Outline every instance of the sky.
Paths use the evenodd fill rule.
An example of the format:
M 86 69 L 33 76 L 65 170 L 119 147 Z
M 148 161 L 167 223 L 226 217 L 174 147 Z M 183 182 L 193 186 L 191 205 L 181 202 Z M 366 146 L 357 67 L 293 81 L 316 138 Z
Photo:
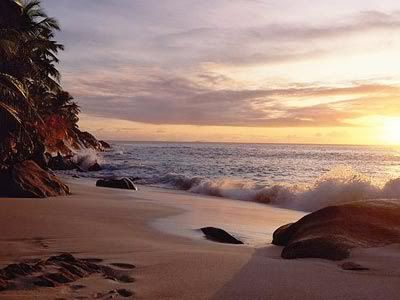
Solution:
M 63 86 L 74 96 L 82 109 L 80 126 L 104 140 L 182 141 L 358 144 L 400 144 L 400 38 L 400 2 L 396 0 L 295 0 L 43 0 L 43 5 L 48 14 L 59 19 L 62 30 L 57 36 L 67 49 L 60 55 Z

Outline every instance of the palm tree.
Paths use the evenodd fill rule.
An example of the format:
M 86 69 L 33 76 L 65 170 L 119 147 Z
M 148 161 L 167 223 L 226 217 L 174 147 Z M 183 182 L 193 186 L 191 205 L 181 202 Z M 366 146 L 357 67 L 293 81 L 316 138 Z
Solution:
M 42 9 L 38 0 L 27 1 L 22 3 L 11 0 L 1 0 L 0 5 L 0 161 L 11 163 L 13 159 L 28 159 L 30 154 L 34 152 L 35 144 L 41 143 L 38 129 L 43 122 L 43 118 L 50 101 L 54 101 L 61 92 L 61 88 L 59 84 L 60 75 L 56 67 L 58 62 L 57 53 L 64 48 L 54 40 L 55 32 L 60 29 L 56 20 L 47 16 Z M 65 109 L 70 105 L 70 111 L 74 116 L 69 118 L 76 123 L 75 119 L 79 109 L 67 100 Z M 10 145 L 16 145 L 17 150 L 10 151 Z

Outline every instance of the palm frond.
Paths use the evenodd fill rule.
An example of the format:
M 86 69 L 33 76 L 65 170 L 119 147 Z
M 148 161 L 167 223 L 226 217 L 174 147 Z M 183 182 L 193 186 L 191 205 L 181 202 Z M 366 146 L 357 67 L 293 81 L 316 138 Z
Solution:
M 18 80 L 12 76 L 8 74 L 0 73 L 0 87 L 5 88 L 3 89 L 8 89 L 13 92 L 17 95 L 25 99 L 29 99 L 28 98 L 27 92 L 23 84 Z
M 2 110 L 12 117 L 17 123 L 22 124 L 21 118 L 18 115 L 18 111 L 9 105 L 1 101 L 0 102 L 0 109 Z

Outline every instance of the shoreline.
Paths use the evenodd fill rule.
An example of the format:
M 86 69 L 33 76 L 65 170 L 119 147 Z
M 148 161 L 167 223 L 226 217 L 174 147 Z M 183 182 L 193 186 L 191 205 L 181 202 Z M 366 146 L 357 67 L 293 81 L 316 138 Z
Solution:
M 297 220 L 307 214 L 307 212 L 293 210 L 256 202 L 194 193 L 186 191 L 163 187 L 148 185 L 136 184 L 139 190 L 139 193 L 132 191 L 125 191 L 117 189 L 105 189 L 117 193 L 121 191 L 127 194 L 128 198 L 152 205 L 154 204 L 161 205 L 166 208 L 175 210 L 174 214 L 150 220 L 146 223 L 147 226 L 164 234 L 196 240 L 208 241 L 200 231 L 199 229 L 206 226 L 219 227 L 225 229 L 229 232 L 242 239 L 247 246 L 256 248 L 267 244 L 271 244 L 273 232 L 280 226 L 286 222 L 287 223 Z M 63 180 L 70 184 L 79 181 L 78 185 L 86 187 L 95 187 L 96 180 L 92 178 L 76 179 L 64 176 Z M 264 215 L 271 215 L 272 213 L 277 215 L 267 221 L 263 221 Z M 240 211 L 240 219 L 236 220 L 234 215 L 231 214 L 232 211 L 236 212 Z M 162 203 L 156 198 L 163 198 Z M 140 196 L 136 196 L 142 192 L 144 193 Z M 251 219 L 245 217 L 251 215 Z M 262 232 L 259 230 L 262 226 Z M 220 211 L 223 207 L 224 211 Z
M 263 246 L 237 246 L 220 244 L 199 238 L 173 234 L 167 230 L 159 231 L 157 226 L 171 226 L 188 228 L 188 224 L 220 225 L 230 232 L 229 224 L 252 224 L 263 231 L 266 223 L 283 225 L 291 218 L 296 222 L 298 215 L 282 215 L 282 210 L 265 205 L 203 196 L 183 192 L 146 187 L 141 187 L 138 192 L 100 188 L 81 183 L 81 179 L 68 181 L 72 191 L 72 196 L 44 199 L 0 199 L 0 225 L 3 232 L 0 238 L 0 267 L 35 258 L 44 258 L 67 251 L 80 258 L 101 258 L 104 264 L 120 263 L 137 265 L 132 274 L 134 283 L 120 283 L 94 276 L 78 281 L 84 288 L 76 292 L 68 285 L 52 288 L 28 289 L 21 288 L 0 293 L 0 299 L 24 299 L 28 298 L 53 299 L 57 298 L 74 299 L 78 296 L 92 299 L 93 295 L 120 288 L 130 289 L 139 298 L 148 299 L 294 299 L 302 297 L 308 299 L 375 299 L 379 298 L 396 299 L 400 290 L 400 272 L 396 267 L 400 262 L 397 248 L 379 249 L 361 249 L 354 251 L 350 260 L 370 267 L 371 271 L 360 273 L 341 270 L 336 262 L 315 259 L 285 260 L 280 258 L 281 247 L 269 245 L 267 240 Z M 379 257 L 386 252 L 385 261 Z M 259 205 L 266 208 L 261 212 Z M 224 219 L 215 220 L 224 215 Z

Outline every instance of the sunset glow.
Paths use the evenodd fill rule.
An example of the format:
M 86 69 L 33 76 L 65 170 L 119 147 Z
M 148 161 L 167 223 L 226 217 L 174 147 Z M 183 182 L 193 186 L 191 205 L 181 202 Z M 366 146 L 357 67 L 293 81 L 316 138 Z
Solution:
M 62 58 L 63 82 L 76 98 L 85 113 L 81 118 L 81 126 L 105 139 L 257 142 L 367 144 L 400 144 L 397 120 L 400 116 L 400 41 L 400 5 L 398 1 L 362 2 L 358 0 L 310 3 L 306 0 L 296 1 L 231 1 L 176 1 L 121 1 L 115 6 L 106 1 L 94 2 L 63 0 L 59 1 L 45 0 L 48 11 L 59 18 L 64 30 L 58 38 L 68 46 Z M 86 27 L 80 26 L 84 19 Z
M 399 145 L 400 143 L 400 118 L 391 118 L 393 119 L 388 119 L 384 121 L 384 135 L 383 133 L 384 141 L 388 144 L 394 144 Z

